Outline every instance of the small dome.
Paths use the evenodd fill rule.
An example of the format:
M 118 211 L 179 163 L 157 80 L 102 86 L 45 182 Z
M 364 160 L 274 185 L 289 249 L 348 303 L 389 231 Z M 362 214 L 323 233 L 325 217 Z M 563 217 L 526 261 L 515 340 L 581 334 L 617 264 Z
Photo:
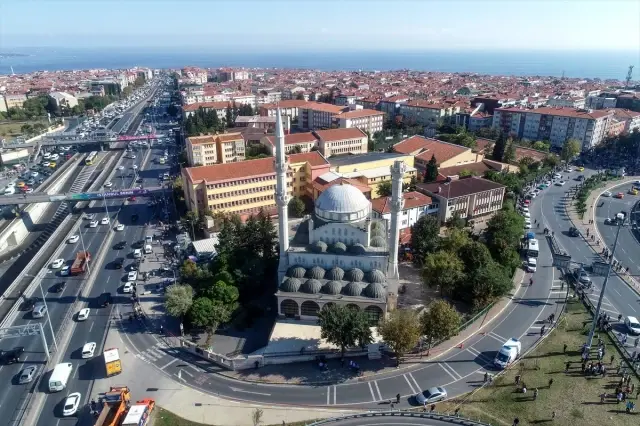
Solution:
M 307 270 L 303 267 L 299 266 L 294 266 L 289 269 L 287 275 L 290 277 L 296 278 L 300 279 L 305 277 L 306 271 Z
M 317 241 L 317 242 L 313 244 L 312 249 L 314 252 L 319 253 L 324 253 L 326 252 L 328 247 L 326 243 L 322 241 Z
M 348 296 L 356 297 L 361 295 L 362 291 L 362 287 L 361 283 L 352 281 L 347 284 L 343 289 L 343 293 Z
M 316 294 L 320 292 L 322 288 L 322 284 L 316 279 L 309 279 L 302 285 L 301 290 L 302 292 L 310 294 Z
M 372 269 L 368 274 L 368 281 L 372 283 L 382 283 L 386 282 L 386 278 L 383 272 L 377 269 Z
M 340 242 L 336 242 L 336 243 L 332 245 L 331 250 L 333 253 L 338 254 L 342 254 L 346 253 L 347 249 L 346 245 L 344 243 Z
M 349 247 L 349 252 L 355 255 L 362 255 L 366 253 L 366 251 L 365 247 L 361 244 L 359 243 L 357 243 Z
M 307 277 L 311 279 L 319 280 L 324 278 L 325 272 L 325 271 L 322 267 L 318 266 L 313 266 L 312 268 L 307 271 Z
M 342 284 L 338 281 L 333 280 L 326 283 L 323 288 L 323 292 L 327 294 L 334 295 L 339 295 L 342 289 Z
M 302 283 L 301 282 L 298 278 L 287 278 L 280 286 L 280 290 L 284 291 L 285 292 L 296 292 L 299 290 Z
M 371 236 L 372 238 L 377 237 L 384 237 L 385 233 L 385 231 L 381 229 L 374 229 L 372 228 L 371 232 Z
M 354 269 L 349 270 L 346 275 L 346 280 L 351 281 L 359 282 L 363 280 L 364 276 L 364 275 L 363 271 L 357 268 L 352 268 Z
M 377 236 L 372 238 L 371 239 L 370 244 L 372 247 L 385 248 L 386 248 L 386 241 L 383 237 L 379 236 Z
M 383 285 L 379 283 L 370 283 L 364 290 L 364 295 L 370 298 L 377 299 L 382 299 L 387 296 L 386 295 L 386 291 Z
M 379 230 L 384 231 L 385 228 L 383 223 L 379 221 L 374 221 L 376 222 L 372 222 L 371 227 L 372 230 Z
M 325 275 L 325 278 L 331 280 L 335 280 L 339 281 L 343 279 L 345 274 L 344 270 L 338 267 L 334 267 L 328 271 Z

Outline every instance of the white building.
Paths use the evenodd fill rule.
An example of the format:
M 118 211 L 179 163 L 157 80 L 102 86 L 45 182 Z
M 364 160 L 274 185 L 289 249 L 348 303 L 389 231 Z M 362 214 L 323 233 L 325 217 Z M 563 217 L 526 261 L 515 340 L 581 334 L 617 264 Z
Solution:
M 298 128 L 305 130 L 327 129 L 331 128 L 334 121 L 335 116 L 343 112 L 343 107 L 330 104 L 315 102 L 307 102 L 298 108 Z
M 368 132 L 372 137 L 375 133 L 383 130 L 384 113 L 380 111 L 365 109 L 356 109 L 356 110 L 345 112 L 334 116 L 334 120 L 337 120 L 340 128 L 358 128 L 364 132 Z
M 585 103 L 586 99 L 583 97 L 558 96 L 553 96 L 547 100 L 547 105 L 553 107 L 562 107 L 578 109 L 585 109 Z
M 78 105 L 78 101 L 76 97 L 68 93 L 64 92 L 52 92 L 48 94 L 55 102 L 58 108 L 66 107 L 67 108 L 72 108 Z
M 368 136 L 358 128 L 348 128 L 344 129 L 319 130 L 314 132 L 319 141 L 319 149 L 321 154 L 326 158 L 336 155 L 347 154 L 362 154 L 368 152 Z

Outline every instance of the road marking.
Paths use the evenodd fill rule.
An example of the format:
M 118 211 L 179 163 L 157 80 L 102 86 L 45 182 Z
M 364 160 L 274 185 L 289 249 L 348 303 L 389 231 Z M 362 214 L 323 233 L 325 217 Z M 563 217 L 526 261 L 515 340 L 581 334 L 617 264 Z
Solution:
M 417 392 L 414 388 L 412 384 L 409 380 L 406 374 L 403 374 L 403 376 L 405 380 L 409 386 L 411 390 L 412 393 L 417 393 Z
M 367 382 L 372 398 L 372 401 L 376 401 L 376 398 L 372 387 L 371 382 Z
M 178 361 L 178 358 L 174 358 L 162 367 L 159 369 L 163 370 L 167 367 L 171 365 L 177 361 Z
M 636 308 L 630 304 L 627 305 L 631 308 L 631 310 L 635 312 Z
M 333 404 L 336 405 L 336 401 L 337 389 L 335 384 L 333 387 Z
M 491 331 L 486 334 L 487 335 L 502 343 L 506 341 L 506 339 L 499 335 Z
M 110 279 L 110 276 L 108 276 L 106 282 L 108 283 Z
M 615 292 L 620 296 L 623 296 L 615 289 L 612 290 Z
M 327 386 L 327 392 L 326 405 L 330 405 L 330 396 L 331 390 L 330 386 Z
M 194 376 L 193 374 L 184 369 L 180 369 L 180 371 L 181 371 L 193 378 Z
M 377 394 L 379 398 L 379 400 L 382 400 L 382 397 L 378 386 L 377 381 L 373 381 L 375 387 L 377 392 Z
M 601 307 L 601 311 L 604 311 L 609 312 L 613 314 L 613 316 L 616 316 L 620 314 L 616 311 L 604 308 Z
M 419 392 L 421 388 L 412 374 L 413 373 L 407 373 L 408 375 L 411 379 L 415 386 L 418 390 Z
M 471 347 L 470 347 L 466 349 L 468 350 L 468 351 L 475 356 L 476 356 L 488 364 L 493 364 L 493 361 L 484 355 L 476 349 Z
M 460 380 L 462 377 L 450 366 L 445 362 L 441 362 L 443 363 L 439 363 L 439 364 L 443 370 L 449 374 L 454 380 Z
M 94 325 L 94 321 L 92 321 L 90 326 L 89 333 L 91 332 Z

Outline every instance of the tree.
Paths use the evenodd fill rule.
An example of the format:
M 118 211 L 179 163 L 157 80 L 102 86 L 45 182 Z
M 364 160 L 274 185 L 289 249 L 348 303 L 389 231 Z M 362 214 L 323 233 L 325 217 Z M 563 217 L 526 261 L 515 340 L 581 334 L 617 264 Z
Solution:
M 511 163 L 515 162 L 516 158 L 516 146 L 514 142 L 510 141 L 508 144 L 503 156 L 502 161 L 502 162 L 507 163 Z
M 298 197 L 292 197 L 288 205 L 288 210 L 290 215 L 297 218 L 302 217 L 305 211 L 305 205 L 303 201 Z
M 243 104 L 239 107 L 238 111 L 238 115 L 243 116 L 252 116 L 254 115 L 254 111 L 251 105 L 249 104 Z
M 473 176 L 476 176 L 477 174 L 476 172 L 468 169 L 462 169 L 458 174 L 459 177 L 461 178 Z
M 425 284 L 430 287 L 439 289 L 443 296 L 452 296 L 459 285 L 464 278 L 464 264 L 455 253 L 448 251 L 441 250 L 434 253 L 429 253 L 425 258 L 422 272 L 422 276 Z
M 29 135 L 33 134 L 33 129 L 32 125 L 28 124 L 25 124 L 21 126 L 20 130 L 21 134 L 25 135 Z
M 493 148 L 492 159 L 496 161 L 502 162 L 507 146 L 507 139 L 504 133 L 501 132 L 498 137 Z
M 433 215 L 422 215 L 412 227 L 411 238 L 411 242 L 414 258 L 420 264 L 423 262 L 427 254 L 435 251 L 438 247 L 440 241 L 439 239 L 440 225 L 438 217 Z
M 179 110 L 177 106 L 173 104 L 170 104 L 167 108 L 167 114 L 169 114 L 171 116 L 175 116 L 178 114 Z
M 439 249 L 442 250 L 448 251 L 452 253 L 458 253 L 462 247 L 466 246 L 472 241 L 468 232 L 461 228 L 452 227 L 446 230 L 446 234 L 444 238 L 441 238 Z
M 367 314 L 362 310 L 340 305 L 333 305 L 320 311 L 318 315 L 318 323 L 321 328 L 321 337 L 329 342 L 334 344 L 339 347 L 343 358 L 347 347 L 353 347 L 358 345 L 364 347 L 372 342 L 372 336 Z
M 252 413 L 252 422 L 253 426 L 258 426 L 262 423 L 263 411 L 263 410 L 259 408 L 255 408 Z
M 464 228 L 466 224 L 466 219 L 462 218 L 459 212 L 454 212 L 454 214 L 447 220 L 446 225 L 449 228 L 456 228 L 460 229 Z
M 415 347 L 420 338 L 422 329 L 419 318 L 415 310 L 408 309 L 396 309 L 389 314 L 378 326 L 378 332 L 383 337 L 384 341 L 391 349 L 396 354 L 398 363 L 403 356 L 410 350 Z
M 550 148 L 550 144 L 546 142 L 542 141 L 537 141 L 532 144 L 532 148 L 540 151 L 549 152 Z
M 546 156 L 543 160 L 543 164 L 545 167 L 552 168 L 558 165 L 559 164 L 559 160 L 557 156 L 551 154 Z
M 184 282 L 193 282 L 199 278 L 201 271 L 195 262 L 189 259 L 185 260 L 180 268 L 180 275 Z
M 429 350 L 436 343 L 448 339 L 456 334 L 461 322 L 461 318 L 457 311 L 448 303 L 442 300 L 438 300 L 429 305 L 427 312 L 424 312 L 421 318 L 422 332 L 425 338 Z
M 194 230 L 195 225 L 199 222 L 198 214 L 192 211 L 188 211 L 185 216 L 181 218 L 181 222 L 183 226 L 192 231 L 192 235 L 191 236 L 194 241 L 195 239 L 195 228 Z
M 417 180 L 416 176 L 412 176 L 409 183 L 404 183 L 403 181 L 402 190 L 404 192 L 409 192 L 416 191 Z
M 300 145 L 295 145 L 291 148 L 290 153 L 291 154 L 293 154 L 302 153 L 302 149 Z
M 379 197 L 387 197 L 392 195 L 392 182 L 393 181 L 389 180 L 388 181 L 384 181 L 379 184 L 377 188 L 378 193 Z
M 438 177 L 438 170 L 437 161 L 434 154 L 432 154 L 432 156 L 428 163 L 426 167 L 424 178 L 424 182 L 427 183 L 436 181 Z
M 564 142 L 560 156 L 563 161 L 568 162 L 576 156 L 581 150 L 581 144 L 579 140 L 573 139 L 568 139 Z
M 296 96 L 296 100 L 305 100 L 304 93 L 300 91 L 301 92 L 297 92 Z
M 239 295 L 238 289 L 234 286 L 228 284 L 223 281 L 219 280 L 209 287 L 205 292 L 207 297 L 214 301 L 218 301 L 227 306 L 232 310 L 236 308 L 237 302 Z
M 194 300 L 190 310 L 189 311 L 189 317 L 194 325 L 206 328 L 207 334 L 206 345 L 209 346 L 212 336 L 219 325 L 228 321 L 231 316 L 231 308 L 219 301 L 214 301 L 206 297 L 199 297 Z
M 175 317 L 182 318 L 189 310 L 193 301 L 193 290 L 191 286 L 187 285 L 174 284 L 167 287 L 166 291 L 165 308 L 168 314 Z

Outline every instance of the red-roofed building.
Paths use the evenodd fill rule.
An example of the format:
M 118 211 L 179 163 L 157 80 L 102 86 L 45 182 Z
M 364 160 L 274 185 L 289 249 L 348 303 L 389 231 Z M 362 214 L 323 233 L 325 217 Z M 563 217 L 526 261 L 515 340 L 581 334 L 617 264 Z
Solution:
M 404 154 L 412 155 L 416 158 L 414 163 L 417 168 L 424 168 L 434 155 L 438 167 L 449 167 L 459 165 L 474 163 L 483 159 L 478 155 L 473 153 L 471 149 L 466 147 L 434 139 L 416 135 L 399 142 L 393 146 L 393 151 Z
M 313 147 L 318 147 L 319 143 L 318 139 L 314 133 L 310 132 L 304 133 L 285 134 L 285 149 L 286 153 L 290 153 L 295 147 L 299 147 L 302 153 L 310 152 Z M 263 137 L 260 141 L 261 144 L 267 147 L 271 155 L 275 155 L 275 147 L 276 139 L 274 135 L 269 135 Z
M 367 109 L 358 109 L 338 114 L 333 118 L 337 121 L 340 128 L 358 128 L 364 132 L 368 132 L 372 137 L 375 133 L 383 130 L 383 125 L 384 113 L 379 111 Z
M 194 114 L 198 109 L 202 108 L 206 111 L 215 110 L 217 114 L 219 119 L 225 119 L 226 115 L 226 109 L 230 104 L 227 100 L 222 102 L 208 102 L 194 103 L 186 105 L 183 105 L 182 109 L 184 114 L 185 118 L 190 116 Z
M 438 203 L 428 196 L 419 192 L 414 191 L 412 192 L 403 193 L 404 205 L 401 213 L 400 228 L 400 244 L 406 244 L 410 243 L 411 237 L 411 228 L 422 215 L 437 215 L 439 207 Z M 391 197 L 382 197 L 372 200 L 372 217 L 376 219 L 384 219 L 390 223 L 391 217 Z
M 334 122 L 334 117 L 344 111 L 344 107 L 334 105 L 325 103 L 315 102 L 308 102 L 304 105 L 299 107 L 298 122 L 298 128 L 305 130 L 312 130 L 331 129 Z
M 274 117 L 276 116 L 277 109 L 280 108 L 282 116 L 287 116 L 291 118 L 291 120 L 297 120 L 299 113 L 299 109 L 307 104 L 307 101 L 303 100 L 291 99 L 293 100 L 282 100 L 277 103 L 264 104 L 259 107 L 259 113 L 261 116 Z
M 357 128 L 344 128 L 342 129 L 320 130 L 314 132 L 318 139 L 320 152 L 327 158 L 335 155 L 348 154 L 362 154 L 368 152 L 368 137 L 364 132 Z

